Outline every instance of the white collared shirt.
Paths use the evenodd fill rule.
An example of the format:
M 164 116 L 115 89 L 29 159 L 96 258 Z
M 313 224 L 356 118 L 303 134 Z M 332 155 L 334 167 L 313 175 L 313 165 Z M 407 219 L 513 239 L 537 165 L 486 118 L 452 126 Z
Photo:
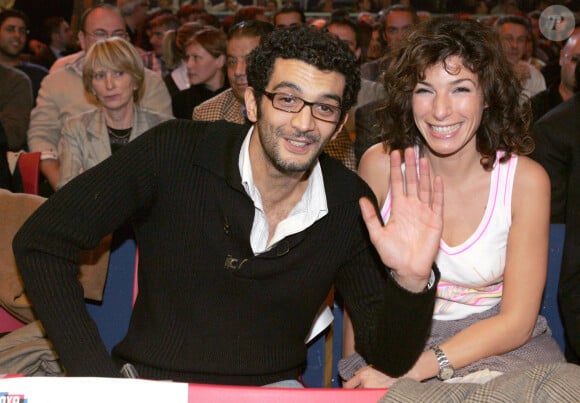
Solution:
M 300 200 L 285 219 L 278 223 L 274 235 L 268 244 L 269 229 L 260 193 L 254 183 L 249 151 L 250 140 L 254 130 L 254 125 L 248 132 L 240 150 L 239 167 L 243 186 L 246 192 L 254 202 L 255 212 L 250 238 L 252 250 L 256 254 L 263 252 L 282 239 L 290 235 L 300 232 L 309 227 L 328 213 L 327 202 L 320 163 L 317 161 L 308 179 L 308 187 Z

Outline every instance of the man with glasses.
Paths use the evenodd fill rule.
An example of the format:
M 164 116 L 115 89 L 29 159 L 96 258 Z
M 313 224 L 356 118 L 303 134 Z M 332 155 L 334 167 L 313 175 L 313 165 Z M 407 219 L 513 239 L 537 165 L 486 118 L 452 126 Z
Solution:
M 64 67 L 53 66 L 49 75 L 43 80 L 37 100 L 37 106 L 32 110 L 30 126 L 28 133 L 28 144 L 30 151 L 42 151 L 41 164 L 41 170 L 51 187 L 55 189 L 59 182 L 59 162 L 57 156 L 57 149 L 63 124 L 66 119 L 79 114 L 95 107 L 84 92 L 82 81 L 82 69 L 84 61 L 84 52 L 90 48 L 95 42 L 113 36 L 127 38 L 124 22 L 117 8 L 105 2 L 86 11 L 81 18 L 81 29 L 78 36 L 82 51 L 58 60 L 55 65 L 61 64 L 62 59 L 66 59 Z M 172 116 L 171 100 L 167 89 L 160 76 L 146 68 L 145 73 L 145 91 L 139 106 Z
M 577 83 L 574 76 L 576 66 L 580 60 L 580 28 L 576 27 L 560 51 L 559 63 L 560 67 L 560 82 L 551 86 L 547 89 L 535 95 L 531 100 L 534 122 L 540 119 L 546 113 L 561 103 L 571 98 L 577 89 Z
M 438 271 L 433 263 L 442 231 L 442 183 L 437 177 L 432 188 L 426 161 L 421 161 L 420 179 L 413 149 L 405 152 L 407 179 L 402 178 L 400 153 L 392 154 L 393 211 L 389 223 L 383 227 L 376 213 L 375 199 L 367 185 L 339 162 L 322 153 L 325 144 L 339 132 L 346 119 L 346 113 L 355 101 L 361 81 L 355 56 L 341 39 L 308 26 L 292 26 L 275 30 L 248 56 L 248 87 L 245 92 L 246 112 L 252 126 L 224 122 L 170 121 L 150 130 L 107 160 L 76 178 L 42 205 L 15 237 L 14 249 L 28 294 L 69 376 L 119 376 L 119 367 L 129 362 L 143 378 L 223 384 L 297 386 L 306 358 L 304 341 L 317 312 L 333 284 L 344 298 L 353 318 L 358 349 L 375 366 L 395 377 L 405 374 L 421 352 L 431 321 Z M 85 309 L 76 274 L 76 255 L 125 222 L 132 223 L 139 247 L 139 291 L 126 337 L 108 355 Z
M 42 80 L 48 74 L 48 70 L 44 67 L 34 63 L 23 61 L 21 57 L 23 51 L 27 44 L 29 31 L 28 30 L 29 21 L 27 15 L 20 11 L 14 9 L 10 9 L 0 12 L 0 64 L 9 67 L 17 68 L 26 74 L 30 79 L 32 86 L 32 91 L 33 103 L 36 98 Z
M 495 28 L 500 40 L 503 51 L 516 76 L 521 82 L 523 89 L 523 94 L 529 98 L 546 89 L 545 79 L 539 70 L 523 59 L 526 52 L 528 40 L 532 37 L 531 25 L 527 19 L 523 17 L 514 15 L 507 15 L 498 19 L 495 24 Z

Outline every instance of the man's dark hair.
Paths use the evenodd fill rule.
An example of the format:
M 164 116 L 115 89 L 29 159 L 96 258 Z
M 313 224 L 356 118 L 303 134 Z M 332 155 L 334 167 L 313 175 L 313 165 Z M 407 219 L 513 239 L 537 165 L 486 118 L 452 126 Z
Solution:
M 228 30 L 227 39 L 228 41 L 234 37 L 258 37 L 262 38 L 268 35 L 273 31 L 274 27 L 271 23 L 258 20 L 249 20 L 240 22 L 234 25 Z
M 306 25 L 295 25 L 276 29 L 249 55 L 247 68 L 248 84 L 258 92 L 264 91 L 270 81 L 276 59 L 292 59 L 299 60 L 313 66 L 322 71 L 330 71 L 337 72 L 345 77 L 345 86 L 340 109 L 345 113 L 355 104 L 360 87 L 360 73 L 356 58 L 346 43 L 335 36 Z
M 494 25 L 497 31 L 503 25 L 507 23 L 517 24 L 523 26 L 526 30 L 529 37 L 533 36 L 532 35 L 532 30 L 530 22 L 527 18 L 522 16 L 516 15 L 507 15 L 501 17 L 497 19 Z
M 254 20 L 261 16 L 265 16 L 265 7 L 259 6 L 243 6 L 238 9 L 234 15 L 234 24 L 244 21 Z
M 181 24 L 178 18 L 172 14 L 163 14 L 156 17 L 149 21 L 148 26 L 150 28 L 152 28 L 160 26 L 165 27 L 166 30 L 175 30 L 179 28 Z
M 280 14 L 294 13 L 298 13 L 300 15 L 300 19 L 303 24 L 306 22 L 306 18 L 303 9 L 298 6 L 294 5 L 288 5 L 280 8 L 275 11 L 272 16 L 272 20 L 275 25 L 276 19 L 276 17 Z
M 15 9 L 5 9 L 7 10 L 2 10 L 0 13 L 0 26 L 4 23 L 6 19 L 11 18 L 18 18 L 24 21 L 26 28 L 28 28 L 30 23 L 29 20 L 28 16 L 23 12 L 19 10 Z

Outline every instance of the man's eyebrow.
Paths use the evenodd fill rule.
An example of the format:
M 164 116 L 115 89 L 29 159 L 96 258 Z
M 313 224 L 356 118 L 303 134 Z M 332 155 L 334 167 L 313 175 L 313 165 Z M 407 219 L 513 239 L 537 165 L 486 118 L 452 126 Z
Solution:
M 298 94 L 302 94 L 302 92 L 301 88 L 297 85 L 291 82 L 285 81 L 283 81 L 274 86 L 273 90 L 288 89 L 292 90 L 298 93 Z M 335 94 L 322 94 L 319 98 L 330 100 L 334 100 L 339 104 L 343 103 L 341 97 Z M 319 101 L 315 101 L 313 102 L 317 102 Z

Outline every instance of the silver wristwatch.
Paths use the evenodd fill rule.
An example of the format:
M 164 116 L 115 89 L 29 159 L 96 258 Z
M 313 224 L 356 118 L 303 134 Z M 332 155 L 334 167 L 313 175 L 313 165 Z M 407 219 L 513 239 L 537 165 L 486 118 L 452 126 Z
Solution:
M 443 352 L 438 345 L 432 348 L 434 352 L 439 365 L 439 372 L 437 376 L 438 379 L 444 381 L 449 379 L 453 377 L 454 373 L 454 368 L 453 368 L 444 352 Z

